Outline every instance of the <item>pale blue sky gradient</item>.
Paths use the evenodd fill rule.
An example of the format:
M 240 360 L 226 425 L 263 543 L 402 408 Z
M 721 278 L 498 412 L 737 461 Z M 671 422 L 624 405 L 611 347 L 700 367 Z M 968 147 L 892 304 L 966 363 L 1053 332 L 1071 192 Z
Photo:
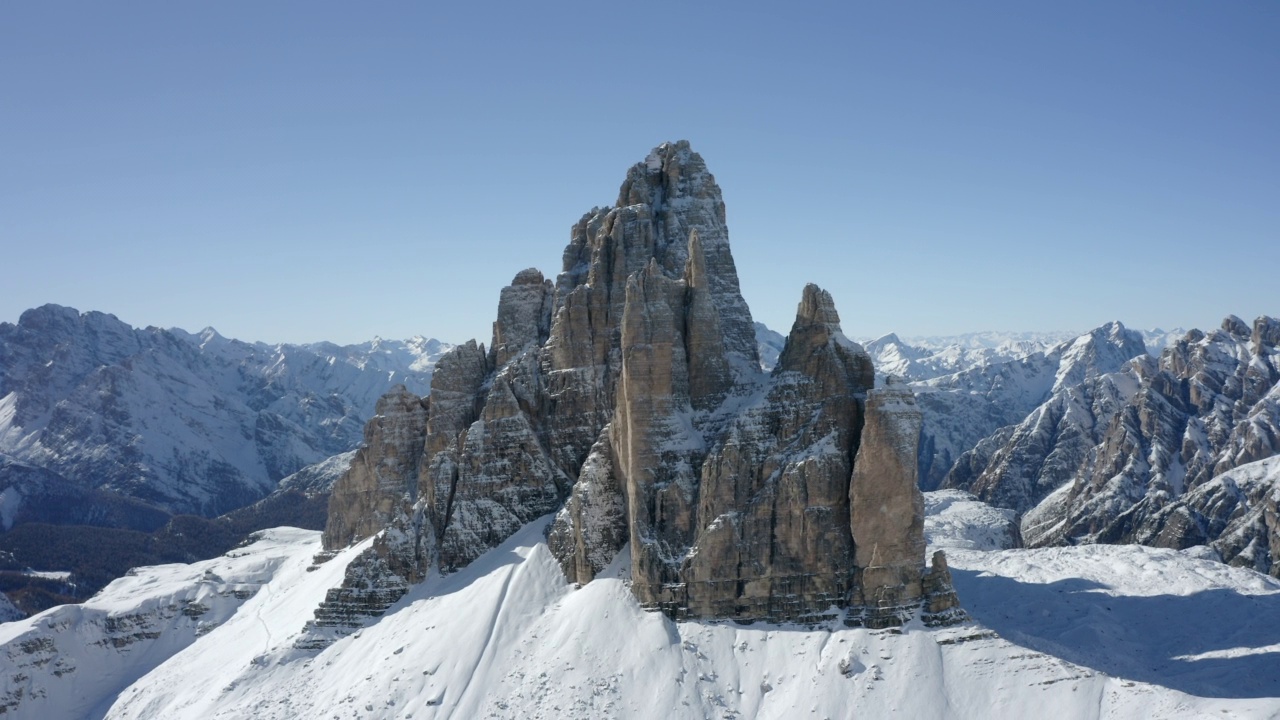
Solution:
M 555 275 L 571 224 L 592 206 L 612 204 L 626 169 L 661 141 L 686 137 L 707 161 L 723 190 L 743 291 L 757 319 L 786 332 L 805 281 L 831 290 L 850 336 L 943 334 L 992 329 L 1087 329 L 1114 318 L 1135 327 L 1214 326 L 1224 314 L 1280 315 L 1280 2 L 715 4 L 709 3 L 91 3 L 0 4 L 0 321 L 15 321 L 23 309 L 48 302 L 111 312 L 134 325 L 204 327 L 253 341 L 347 341 L 426 334 L 454 341 L 488 338 L 500 287 L 528 265 Z

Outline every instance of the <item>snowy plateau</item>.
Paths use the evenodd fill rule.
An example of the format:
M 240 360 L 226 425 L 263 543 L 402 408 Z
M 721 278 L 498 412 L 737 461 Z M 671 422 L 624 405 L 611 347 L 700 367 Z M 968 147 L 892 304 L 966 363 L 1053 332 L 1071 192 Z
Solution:
M 847 628 L 838 621 L 822 626 L 680 622 L 641 609 L 629 590 L 625 559 L 581 589 L 567 583 L 543 540 L 544 517 L 459 572 L 417 585 L 378 621 L 318 652 L 293 648 L 304 623 L 363 543 L 315 567 L 320 533 L 286 528 L 262 531 L 251 544 L 208 562 L 139 568 L 82 605 L 57 607 L 31 618 L 0 625 L 4 679 L 0 706 L 14 718 L 797 718 L 890 717 L 927 718 L 1260 718 L 1280 715 L 1280 581 L 1184 552 L 1136 546 L 1099 545 L 1029 550 L 1008 548 L 1012 515 L 954 489 L 926 494 L 929 549 L 945 548 L 970 622 L 937 630 L 913 624 L 884 632 Z

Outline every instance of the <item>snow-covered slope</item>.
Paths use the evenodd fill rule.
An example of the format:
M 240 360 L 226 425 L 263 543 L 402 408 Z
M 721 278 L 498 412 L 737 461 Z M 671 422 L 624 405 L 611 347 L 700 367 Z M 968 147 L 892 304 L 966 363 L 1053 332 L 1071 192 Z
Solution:
M 1016 515 L 1012 510 L 997 508 L 982 502 L 971 494 L 960 490 L 948 489 L 924 493 L 925 507 L 925 533 L 930 555 L 936 549 L 999 550 L 1015 548 L 1021 545 Z
M 1280 581 L 1182 553 L 1134 546 L 993 550 L 1009 517 L 960 493 L 930 494 L 929 542 L 947 548 L 962 601 L 976 622 L 942 630 L 913 624 L 898 632 L 823 626 L 679 622 L 640 609 L 627 587 L 628 568 L 620 562 L 582 589 L 568 585 L 543 541 L 544 517 L 458 573 L 421 583 L 375 623 L 319 652 L 293 649 L 304 622 L 360 546 L 308 572 L 319 536 L 301 531 L 270 531 L 256 544 L 207 563 L 141 569 L 80 608 L 60 608 L 4 627 L 0 657 L 11 717 L 220 718 L 549 718 L 576 717 L 704 718 L 885 717 L 940 718 L 1269 717 L 1280 711 Z M 181 614 L 190 600 L 210 607 L 198 619 Z M 240 600 L 233 589 L 257 591 Z
M 1280 503 L 1280 456 L 1273 456 L 1228 470 L 1182 496 L 1154 516 L 1135 533 L 1135 540 L 1145 544 L 1177 543 L 1181 545 L 1204 542 L 1211 553 L 1229 564 L 1267 572 L 1273 571 L 1280 549 L 1280 515 L 1276 512 Z
M 0 623 L 4 623 L 23 618 L 27 615 L 19 609 L 2 593 L 0 593 Z
M 785 336 L 769 328 L 762 323 L 756 322 L 754 326 L 762 370 L 771 371 L 776 364 L 785 344 Z
M 48 305 L 25 312 L 17 324 L 0 323 L 0 451 L 19 463 L 56 472 L 66 483 L 140 500 L 167 512 L 215 515 L 248 504 L 271 491 L 278 480 L 304 466 L 357 446 L 377 398 L 398 382 L 421 394 L 428 390 L 433 363 L 449 346 L 419 337 L 403 342 L 375 341 L 356 346 L 251 344 L 223 338 L 210 328 L 197 334 L 157 328 L 135 329 L 106 314 Z
M 133 682 L 237 616 L 255 626 L 257 606 L 284 589 L 304 603 L 309 593 L 318 601 L 326 583 L 335 582 L 332 571 L 307 574 L 308 553 L 318 540 L 318 532 L 282 528 L 264 532 L 256 543 L 215 559 L 197 563 L 146 567 L 114 582 L 84 604 L 60 606 L 26 619 L 0 625 L 0 664 L 5 670 L 0 693 L 0 706 L 7 717 L 38 718 L 101 717 L 113 700 Z M 225 639 L 250 648 L 252 635 Z M 265 624 L 256 626 L 269 633 Z

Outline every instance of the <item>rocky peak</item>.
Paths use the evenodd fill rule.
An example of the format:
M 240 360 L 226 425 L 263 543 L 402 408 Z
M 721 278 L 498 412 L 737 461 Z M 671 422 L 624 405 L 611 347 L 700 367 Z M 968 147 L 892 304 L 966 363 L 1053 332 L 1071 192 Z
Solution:
M 864 616 L 868 624 L 895 624 L 923 602 L 923 535 L 913 469 L 916 449 L 910 390 L 896 388 L 874 403 L 878 431 L 864 437 L 864 412 L 875 374 L 867 352 L 844 336 L 831 294 L 811 284 L 804 289 L 794 325 L 771 377 L 761 373 L 754 325 L 738 288 L 719 187 L 698 155 L 684 141 L 660 146 L 627 173 L 614 208 L 595 208 L 574 226 L 555 287 L 535 270 L 524 270 L 501 292 L 491 351 L 469 342 L 438 361 L 427 408 L 415 507 L 402 507 L 361 565 L 392 576 L 381 582 L 361 576 L 360 593 L 396 591 L 426 574 L 428 560 L 448 573 L 502 542 L 524 524 L 558 509 L 547 540 L 570 581 L 586 584 L 629 543 L 633 591 L 644 605 L 676 616 L 788 619 L 813 619 L 852 606 L 851 622 L 863 622 L 866 597 L 885 611 Z M 859 530 L 880 569 L 864 577 L 853 538 L 859 512 L 877 518 Z M 856 478 L 853 458 L 867 457 Z
M 1241 319 L 1237 316 L 1232 314 L 1225 317 L 1221 324 L 1221 330 L 1238 339 L 1246 339 L 1250 337 L 1251 333 L 1250 327 Z
M 645 233 L 652 243 L 652 255 L 670 277 L 679 277 L 688 259 L 688 239 L 696 230 L 704 252 L 708 289 L 722 320 L 725 348 L 735 366 L 744 364 L 758 368 L 759 360 L 750 312 L 741 296 L 735 265 L 729 247 L 725 208 L 720 189 L 700 155 L 692 150 L 688 142 L 682 140 L 658 146 L 641 162 L 631 168 L 620 189 L 616 207 L 609 212 L 624 220 L 633 214 L 648 221 L 649 227 Z
M 1267 348 L 1274 348 L 1280 345 L 1280 320 L 1266 316 L 1259 316 L 1254 322 L 1251 339 L 1256 349 Z
M 1119 321 L 1111 321 L 1055 349 L 1049 354 L 1058 356 L 1059 365 L 1051 392 L 1080 383 L 1106 373 L 1117 371 L 1127 360 L 1147 354 L 1146 345 L 1141 333 L 1128 329 Z
M 1071 383 L 1063 383 L 1021 422 L 1002 429 L 977 446 L 958 467 L 980 468 L 969 488 L 990 502 L 1022 512 L 1021 531 L 1028 546 L 1089 542 L 1138 542 L 1179 548 L 1213 540 L 1226 557 L 1248 557 L 1257 567 L 1275 572 L 1269 554 L 1258 545 L 1247 551 L 1232 544 L 1244 537 L 1266 537 L 1250 531 L 1225 539 L 1226 516 L 1257 518 L 1259 497 L 1249 511 L 1211 507 L 1226 496 L 1212 481 L 1239 467 L 1274 455 L 1280 447 L 1280 354 L 1264 341 L 1274 325 L 1262 317 L 1250 327 L 1234 316 L 1228 316 L 1219 328 L 1206 333 L 1195 329 L 1165 348 L 1157 359 L 1143 353 L 1111 369 L 1099 362 L 1097 373 L 1076 374 Z M 1099 342 L 1088 340 L 1095 348 L 1124 347 L 1127 343 Z M 1107 338 L 1123 338 L 1125 333 L 1108 331 Z
M 799 372 L 810 378 L 824 382 L 829 378 L 842 384 L 843 388 L 833 391 L 839 394 L 862 393 L 874 386 L 874 370 L 870 357 L 862 347 L 845 337 L 841 328 L 839 315 L 830 294 L 812 283 L 804 288 L 791 331 L 773 374 Z
M 839 333 L 840 319 L 832 298 L 828 292 L 811 283 L 805 286 L 797 312 L 797 316 L 793 328 L 793 333 L 799 328 L 832 327 Z
M 705 257 L 696 229 L 690 234 L 688 251 L 689 257 L 684 274 L 685 302 L 684 338 L 689 365 L 690 402 L 695 410 L 712 411 L 722 402 L 734 383 L 734 375 L 727 359 L 719 313 L 709 287 Z
M 551 317 L 555 290 L 552 282 L 544 279 L 542 273 L 531 267 L 517 274 L 510 285 L 501 291 L 496 322 L 493 326 L 493 338 L 490 351 L 492 366 L 501 367 L 527 347 L 539 346 L 545 342 L 550 331 Z
M 903 344 L 900 338 L 894 333 L 889 333 L 877 339 L 870 343 L 878 346 L 897 345 L 901 345 Z

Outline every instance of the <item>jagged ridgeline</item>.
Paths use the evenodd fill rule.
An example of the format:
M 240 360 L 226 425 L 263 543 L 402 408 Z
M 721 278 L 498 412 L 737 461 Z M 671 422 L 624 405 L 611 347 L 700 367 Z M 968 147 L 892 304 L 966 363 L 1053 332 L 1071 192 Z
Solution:
M 574 226 L 556 282 L 525 269 L 502 291 L 490 347 L 470 341 L 439 360 L 427 399 L 399 389 L 383 398 L 350 470 L 334 487 L 324 544 L 331 551 L 375 534 L 379 535 L 317 614 L 319 625 L 343 627 L 380 612 L 413 582 L 466 565 L 528 523 L 555 512 L 547 543 L 571 582 L 588 583 L 624 550 L 630 553 L 632 589 L 642 605 L 678 617 L 816 621 L 843 610 L 847 621 L 878 627 L 901 623 L 923 606 L 928 621 L 942 621 L 959 613 L 942 556 L 925 571 L 922 498 L 916 483 L 920 416 L 910 390 L 892 386 L 876 391 L 871 358 L 844 336 L 831 295 L 813 285 L 806 286 L 786 346 L 771 374 L 761 370 L 750 311 L 742 297 L 730 249 L 721 192 L 700 156 L 683 141 L 661 145 L 628 172 L 614 207 L 593 209 Z

